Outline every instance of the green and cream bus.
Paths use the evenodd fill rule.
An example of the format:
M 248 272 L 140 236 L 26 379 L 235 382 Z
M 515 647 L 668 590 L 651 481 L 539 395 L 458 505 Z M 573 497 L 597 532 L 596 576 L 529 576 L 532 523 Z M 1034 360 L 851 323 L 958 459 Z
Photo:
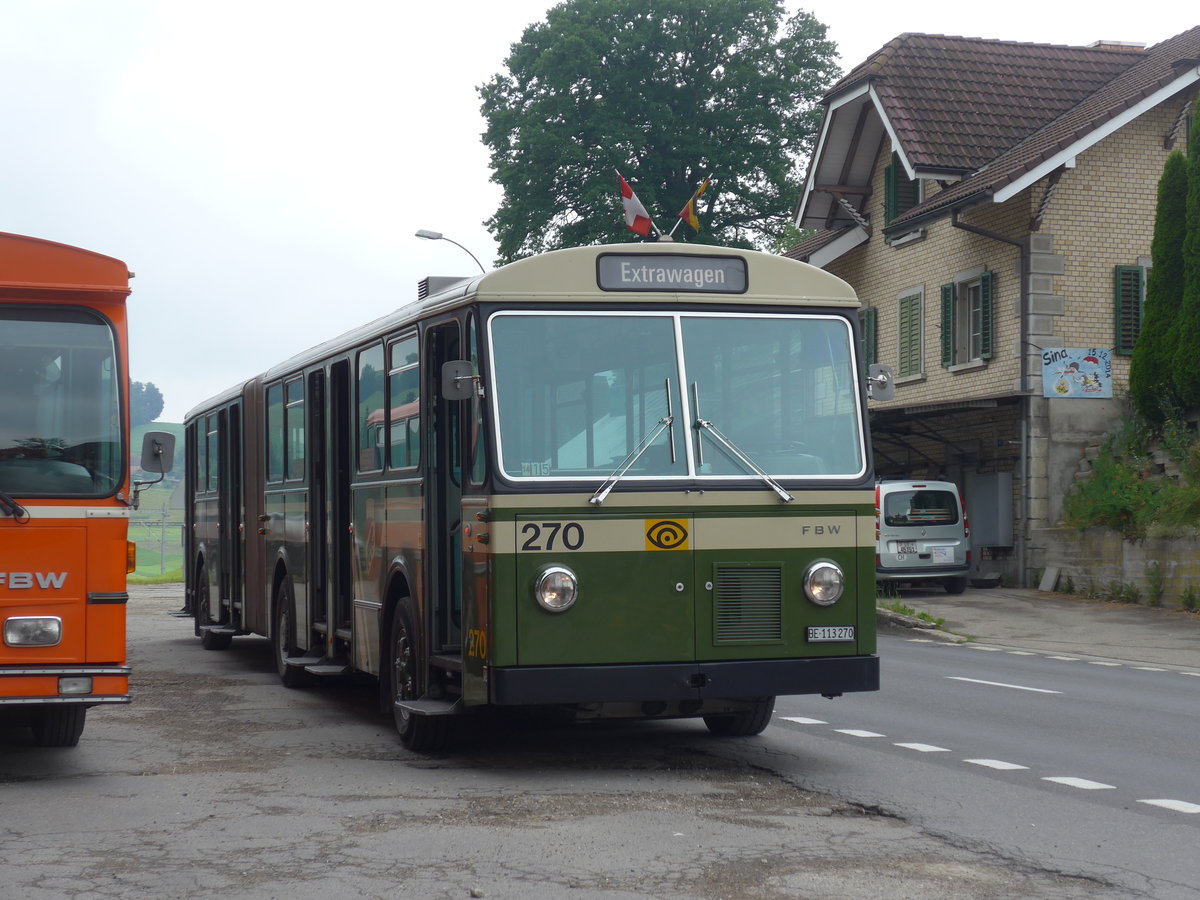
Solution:
M 700 717 L 716 735 L 757 735 L 770 721 L 776 695 L 876 691 L 874 481 L 866 421 L 866 382 L 858 348 L 858 301 L 847 283 L 806 264 L 758 252 L 662 242 L 584 247 L 544 253 L 469 279 L 426 279 L 414 303 L 277 365 L 192 410 L 187 417 L 186 599 L 204 647 L 223 650 L 237 634 L 270 637 L 279 676 L 290 687 L 356 671 L 377 676 L 381 703 L 409 748 L 431 750 L 445 744 L 452 717 L 489 707 L 554 707 L 581 717 Z

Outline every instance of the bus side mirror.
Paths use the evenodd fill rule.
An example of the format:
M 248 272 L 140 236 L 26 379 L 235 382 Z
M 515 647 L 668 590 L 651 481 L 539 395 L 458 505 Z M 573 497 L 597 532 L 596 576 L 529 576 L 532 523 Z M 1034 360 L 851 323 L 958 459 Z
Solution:
M 478 381 L 478 377 L 474 374 L 472 364 L 467 360 L 453 360 L 444 362 L 441 373 L 441 390 L 443 398 L 454 401 L 470 399 L 476 392 Z
M 869 399 L 884 402 L 893 400 L 895 394 L 894 371 L 890 365 L 877 363 L 869 365 L 867 383 L 867 393 Z
M 159 483 L 164 479 L 166 473 L 172 471 L 174 460 L 175 436 L 167 432 L 147 432 L 143 439 L 140 467 L 144 472 L 157 473 L 159 477 L 151 481 L 135 481 L 131 505 L 135 510 L 139 508 L 140 492 L 143 487 Z

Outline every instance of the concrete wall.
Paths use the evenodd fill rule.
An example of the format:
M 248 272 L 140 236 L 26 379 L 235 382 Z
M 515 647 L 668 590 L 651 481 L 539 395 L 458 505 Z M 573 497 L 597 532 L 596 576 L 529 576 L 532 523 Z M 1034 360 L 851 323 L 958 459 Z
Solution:
M 1052 567 L 1060 569 L 1058 589 L 1062 590 L 1069 576 L 1076 593 L 1086 593 L 1092 590 L 1106 592 L 1115 584 L 1131 586 L 1137 589 L 1143 604 L 1151 595 L 1154 564 L 1158 564 L 1163 586 L 1163 606 L 1178 607 L 1181 594 L 1189 588 L 1200 594 L 1200 537 L 1134 541 L 1124 540 L 1121 535 L 1108 529 L 1094 528 L 1081 532 L 1073 528 L 1037 529 L 1032 535 L 1034 567 L 1040 572 Z

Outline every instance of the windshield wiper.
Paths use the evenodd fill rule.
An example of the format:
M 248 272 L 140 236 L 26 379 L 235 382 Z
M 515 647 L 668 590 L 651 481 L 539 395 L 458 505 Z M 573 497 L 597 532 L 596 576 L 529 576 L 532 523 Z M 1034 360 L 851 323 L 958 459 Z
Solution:
M 29 521 L 29 516 L 27 510 L 18 502 L 5 492 L 0 491 L 0 509 L 19 523 L 24 524 Z
M 775 480 L 744 453 L 711 422 L 702 418 L 697 418 L 695 425 L 698 429 L 703 429 L 709 431 L 715 440 L 722 445 L 741 462 L 753 472 L 779 496 L 782 502 L 791 502 L 795 499 Z
M 601 505 L 621 478 L 654 442 L 664 429 L 670 428 L 674 420 L 673 415 L 669 414 L 658 420 L 658 427 L 645 438 L 635 449 L 601 485 L 592 496 L 588 502 L 594 505 Z

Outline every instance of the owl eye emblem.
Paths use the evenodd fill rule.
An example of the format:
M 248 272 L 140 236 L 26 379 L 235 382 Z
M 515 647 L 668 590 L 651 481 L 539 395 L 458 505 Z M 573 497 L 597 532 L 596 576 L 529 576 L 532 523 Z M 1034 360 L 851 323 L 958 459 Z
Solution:
M 668 550 L 679 546 L 687 540 L 688 533 L 685 527 L 680 523 L 675 521 L 666 520 L 654 523 L 646 530 L 646 539 L 653 545 L 661 549 Z

